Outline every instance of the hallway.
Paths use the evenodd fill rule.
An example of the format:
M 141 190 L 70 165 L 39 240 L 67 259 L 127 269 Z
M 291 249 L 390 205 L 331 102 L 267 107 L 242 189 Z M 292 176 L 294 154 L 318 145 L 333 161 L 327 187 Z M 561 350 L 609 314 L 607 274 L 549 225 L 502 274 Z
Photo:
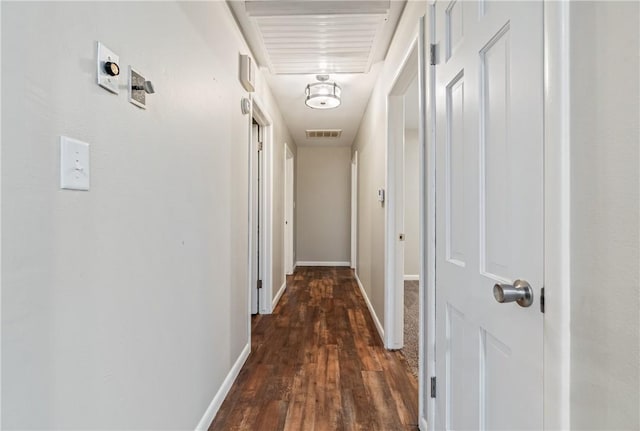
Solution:
M 640 14 L 640 1 L 363 0 L 57 1 L 0 1 L 1 76 L 0 196 L 0 430 L 430 430 L 459 429 L 640 430 Z M 417 280 L 420 288 L 406 290 L 403 283 Z
M 210 430 L 390 430 L 417 430 L 418 391 L 416 378 L 411 374 L 401 353 L 385 350 L 380 340 L 350 268 L 332 267 L 301 267 L 289 276 L 287 290 L 272 315 L 259 315 L 252 318 L 252 352 L 211 426 Z

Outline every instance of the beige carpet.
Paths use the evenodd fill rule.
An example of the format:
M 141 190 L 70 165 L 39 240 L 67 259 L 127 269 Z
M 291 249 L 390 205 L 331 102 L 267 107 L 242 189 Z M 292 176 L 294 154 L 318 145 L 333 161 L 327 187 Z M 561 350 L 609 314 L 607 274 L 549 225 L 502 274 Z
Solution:
M 418 373 L 418 346 L 419 324 L 419 281 L 405 281 L 404 284 L 404 347 L 402 351 L 413 374 L 417 377 Z

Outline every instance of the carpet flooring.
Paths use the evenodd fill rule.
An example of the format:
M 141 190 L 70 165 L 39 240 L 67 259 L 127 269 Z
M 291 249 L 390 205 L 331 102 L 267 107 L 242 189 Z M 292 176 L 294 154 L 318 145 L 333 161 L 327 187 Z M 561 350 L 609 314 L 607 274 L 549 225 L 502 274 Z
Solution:
M 419 281 L 404 281 L 404 347 L 402 351 L 413 375 L 418 377 L 418 346 L 419 324 Z

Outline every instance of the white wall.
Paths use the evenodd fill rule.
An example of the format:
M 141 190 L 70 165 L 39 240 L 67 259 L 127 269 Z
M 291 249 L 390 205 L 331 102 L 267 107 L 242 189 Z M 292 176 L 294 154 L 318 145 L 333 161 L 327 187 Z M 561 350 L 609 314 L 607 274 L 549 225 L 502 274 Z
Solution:
M 640 300 L 639 207 L 640 77 L 639 6 L 638 2 L 577 2 L 571 4 L 571 183 L 571 424 L 573 429 L 640 429 Z
M 238 54 L 248 52 L 225 3 L 121 2 L 17 3 L 3 2 L 2 12 L 2 271 L 2 428 L 191 429 L 196 426 L 249 340 L 247 260 L 248 178 L 248 144 L 249 117 L 240 113 L 240 98 L 248 95 L 238 83 Z M 144 72 L 156 88 L 145 111 L 128 104 L 126 90 L 115 96 L 95 85 L 95 41 L 101 41 L 119 54 L 123 71 L 130 64 Z M 59 190 L 59 135 L 66 135 L 91 143 L 91 191 L 85 192 Z M 260 78 L 258 91 L 275 123 L 275 143 L 290 139 L 270 94 Z M 278 221 L 282 187 L 275 185 L 274 226 Z M 283 234 L 274 231 L 276 249 Z
M 409 53 L 411 45 L 417 36 L 420 17 L 426 14 L 427 8 L 426 2 L 408 2 L 399 23 L 377 82 L 375 86 L 352 148 L 358 151 L 359 162 L 358 225 L 358 274 L 367 295 L 380 322 L 384 327 L 385 233 L 385 209 L 377 200 L 377 189 L 382 188 L 386 189 L 386 167 L 387 123 L 386 112 L 387 98 L 404 57 Z
M 298 150 L 296 178 L 296 204 L 297 258 L 298 262 L 338 262 L 348 265 L 350 258 L 350 199 L 351 151 L 349 147 L 301 147 Z

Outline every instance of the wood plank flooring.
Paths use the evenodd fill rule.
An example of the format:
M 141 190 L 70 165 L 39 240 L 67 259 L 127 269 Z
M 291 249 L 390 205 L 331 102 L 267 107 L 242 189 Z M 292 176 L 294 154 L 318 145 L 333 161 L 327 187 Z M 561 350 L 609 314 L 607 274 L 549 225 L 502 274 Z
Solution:
M 254 316 L 252 323 L 252 352 L 209 429 L 214 430 L 284 430 L 307 431 L 365 430 L 417 430 L 418 402 L 417 380 L 411 373 L 401 352 L 391 352 L 384 349 L 350 268 L 325 267 L 302 267 L 287 279 L 288 287 L 273 315 Z

